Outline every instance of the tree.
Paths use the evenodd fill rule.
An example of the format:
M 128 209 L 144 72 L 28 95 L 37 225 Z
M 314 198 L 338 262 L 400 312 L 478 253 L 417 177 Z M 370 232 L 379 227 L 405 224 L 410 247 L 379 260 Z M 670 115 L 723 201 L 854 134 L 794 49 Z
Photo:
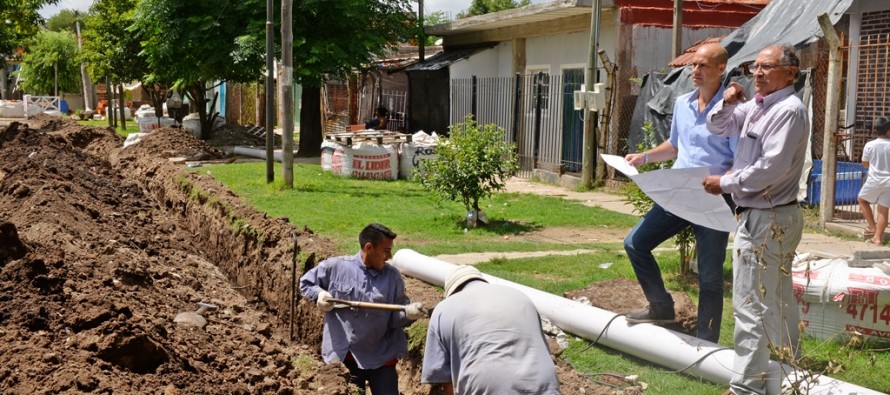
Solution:
M 31 41 L 22 59 L 22 69 L 18 72 L 20 77 L 23 90 L 30 93 L 47 94 L 54 94 L 59 91 L 72 92 L 80 92 L 80 71 L 77 59 L 78 54 L 76 40 L 73 34 L 69 32 L 40 31 Z
M 494 124 L 478 125 L 470 114 L 464 122 L 449 126 L 449 138 L 442 141 L 436 148 L 436 157 L 428 159 L 421 159 L 421 163 L 415 172 L 417 178 L 424 187 L 437 193 L 445 199 L 462 202 L 470 215 L 475 214 L 483 223 L 487 223 L 479 206 L 479 200 L 505 188 L 507 180 L 519 170 L 515 145 L 504 140 L 505 130 Z
M 469 8 L 466 10 L 458 14 L 457 19 L 473 16 L 482 15 L 495 12 L 526 6 L 530 4 L 530 0 L 521 0 L 517 2 L 516 0 L 473 0 Z
M 60 32 L 66 31 L 69 32 L 74 32 L 75 28 L 75 11 L 70 9 L 64 9 L 47 20 L 46 24 L 46 28 L 51 31 Z
M 50 4 L 56 4 L 59 0 L 0 0 L 0 63 L 3 63 L 5 56 L 13 54 L 17 48 L 24 47 L 24 41 L 28 38 L 36 34 L 42 21 L 38 11 L 42 6 Z
M 450 22 L 450 20 L 444 11 L 439 10 L 424 14 L 423 25 L 426 26 L 432 26 Z M 435 43 L 440 37 L 436 36 L 426 36 L 425 41 L 426 45 L 434 45 Z
M 149 65 L 142 51 L 140 30 L 130 31 L 130 27 L 134 24 L 135 9 L 137 0 L 98 0 L 93 3 L 87 24 L 88 28 L 83 31 L 84 43 L 84 57 L 92 74 L 116 82 L 129 82 L 139 80 L 154 105 L 157 116 L 161 116 L 163 112 L 162 104 L 168 87 L 172 82 L 161 80 L 158 74 L 149 72 Z
M 294 3 L 294 79 L 303 85 L 302 110 L 300 117 L 300 136 L 298 156 L 305 157 L 319 156 L 322 137 L 322 124 L 320 107 L 321 85 L 327 77 L 343 78 L 356 68 L 370 64 L 376 56 L 382 55 L 387 48 L 416 37 L 417 25 L 408 0 L 302 0 Z
M 215 106 L 217 96 L 208 100 L 206 93 L 214 84 L 226 81 L 237 82 L 254 82 L 263 70 L 264 54 L 265 2 L 258 0 L 231 1 L 227 0 L 140 0 L 137 6 L 133 25 L 129 31 L 141 37 L 142 52 L 146 57 L 150 73 L 147 79 L 161 81 L 175 81 L 174 87 L 183 92 L 200 116 L 202 139 L 209 135 L 215 117 L 219 114 L 207 112 Z

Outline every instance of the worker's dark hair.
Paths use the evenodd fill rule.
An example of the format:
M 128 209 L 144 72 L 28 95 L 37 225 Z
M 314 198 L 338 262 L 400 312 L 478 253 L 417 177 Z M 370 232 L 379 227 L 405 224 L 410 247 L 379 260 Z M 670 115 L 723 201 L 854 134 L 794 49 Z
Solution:
M 359 237 L 360 247 L 363 247 L 365 244 L 370 242 L 372 245 L 376 246 L 381 238 L 395 239 L 398 236 L 394 232 L 385 226 L 377 223 L 373 223 L 368 225 L 360 232 Z
M 380 114 L 382 116 L 387 117 L 389 114 L 389 112 L 387 108 L 382 106 L 376 109 L 376 113 Z

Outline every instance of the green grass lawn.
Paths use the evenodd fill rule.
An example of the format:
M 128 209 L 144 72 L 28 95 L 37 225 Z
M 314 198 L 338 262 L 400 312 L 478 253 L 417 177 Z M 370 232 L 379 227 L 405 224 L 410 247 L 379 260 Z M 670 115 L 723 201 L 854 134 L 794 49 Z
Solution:
M 128 135 L 139 131 L 139 126 L 135 119 L 126 121 L 126 128 L 121 128 L 119 122 L 117 130 L 115 128 L 116 133 L 124 137 Z M 83 120 L 75 121 L 80 125 L 90 126 L 97 127 L 108 127 L 108 119 L 104 120 Z
M 576 202 L 525 194 L 500 194 L 479 203 L 491 222 L 491 226 L 465 230 L 463 220 L 466 212 L 460 204 L 442 200 L 416 183 L 405 181 L 378 181 L 350 179 L 322 172 L 319 165 L 294 165 L 294 189 L 284 189 L 280 183 L 266 184 L 265 179 L 265 164 L 260 162 L 230 165 L 207 166 L 197 171 L 207 171 L 252 205 L 274 217 L 287 217 L 298 227 L 306 226 L 337 241 L 342 253 L 352 253 L 357 250 L 357 234 L 367 223 L 380 222 L 398 233 L 397 248 L 410 248 L 427 255 L 447 253 L 555 250 L 594 248 L 595 244 L 568 244 L 557 241 L 551 243 L 529 242 L 514 236 L 546 227 L 581 227 L 598 226 L 628 229 L 637 221 L 634 217 L 600 208 L 588 207 Z
M 496 259 L 477 266 L 486 273 L 559 295 L 566 291 L 583 288 L 592 283 L 617 278 L 635 279 L 621 243 L 587 243 L 581 244 L 530 242 L 516 236 L 531 231 L 553 227 L 609 227 L 630 230 L 638 218 L 553 197 L 524 194 L 499 194 L 480 203 L 491 221 L 492 226 L 464 230 L 463 219 L 465 211 L 461 204 L 440 200 L 417 184 L 405 181 L 373 181 L 344 178 L 323 172 L 319 165 L 294 165 L 294 189 L 284 189 L 280 183 L 266 184 L 265 179 L 265 163 L 253 163 L 207 166 L 194 171 L 208 172 L 257 209 L 275 217 L 286 217 L 299 228 L 305 225 L 322 235 L 336 239 L 341 253 L 354 253 L 357 248 L 357 233 L 368 222 L 381 222 L 397 232 L 396 249 L 410 248 L 427 255 L 486 252 L 558 250 L 586 248 L 597 252 L 589 254 L 508 260 Z M 649 385 L 647 394 L 721 394 L 727 388 L 688 375 L 675 373 L 637 358 L 600 346 L 588 347 L 588 341 L 573 340 L 562 356 L 581 372 L 595 377 L 596 373 L 619 372 L 627 375 L 636 374 Z M 807 339 L 803 343 L 803 359 L 815 369 L 824 370 L 831 366 L 832 377 L 884 392 L 890 392 L 890 376 L 886 371 L 890 363 L 890 353 L 873 345 L 851 345 L 846 343 Z M 679 260 L 677 252 L 658 252 L 668 289 L 685 291 L 697 302 L 696 282 L 678 277 Z M 720 344 L 731 347 L 733 322 L 730 289 L 728 285 L 724 298 L 724 313 Z M 727 283 L 731 278 L 731 266 L 728 259 L 723 272 Z M 599 269 L 598 263 L 613 262 L 609 269 Z M 275 170 L 280 179 L 280 163 Z

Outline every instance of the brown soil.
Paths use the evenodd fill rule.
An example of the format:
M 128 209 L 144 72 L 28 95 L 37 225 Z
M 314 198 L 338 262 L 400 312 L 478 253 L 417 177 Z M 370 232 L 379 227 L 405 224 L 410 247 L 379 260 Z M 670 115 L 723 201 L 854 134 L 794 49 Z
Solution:
M 108 129 L 79 126 L 69 121 L 39 117 L 30 127 L 15 123 L 0 133 L 0 394 L 68 393 L 187 394 L 349 394 L 348 373 L 341 364 L 325 365 L 319 358 L 322 318 L 312 304 L 296 295 L 292 313 L 291 280 L 335 251 L 334 243 L 308 229 L 298 229 L 284 218 L 271 218 L 242 203 L 238 197 L 207 175 L 189 171 L 165 158 L 178 156 L 202 161 L 224 159 L 224 153 L 174 127 L 157 130 L 130 148 L 122 149 L 123 139 Z M 559 361 L 559 374 L 564 394 L 614 394 L 612 387 L 598 385 Z M 419 384 L 420 350 L 412 350 L 412 356 L 400 362 L 400 391 L 407 395 L 434 394 L 428 386 Z M 441 301 L 441 289 L 408 278 L 408 295 L 430 307 Z M 219 310 L 204 313 L 206 327 L 191 327 L 173 322 L 179 313 L 196 311 L 198 302 L 215 304 Z M 639 287 L 633 282 L 622 289 L 595 287 L 580 291 L 592 300 L 614 300 Z M 229 127 L 230 136 L 213 136 L 208 140 L 219 146 L 243 144 L 252 137 Z

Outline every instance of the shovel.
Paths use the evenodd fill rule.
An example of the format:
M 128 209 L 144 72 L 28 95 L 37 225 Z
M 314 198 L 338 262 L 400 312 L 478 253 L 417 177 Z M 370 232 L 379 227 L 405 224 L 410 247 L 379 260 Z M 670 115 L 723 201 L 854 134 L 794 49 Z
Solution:
M 351 301 L 340 299 L 330 298 L 329 301 L 334 303 L 336 308 L 343 308 L 348 307 L 361 308 L 390 311 L 404 311 L 408 307 L 404 305 L 377 303 L 369 302 Z

